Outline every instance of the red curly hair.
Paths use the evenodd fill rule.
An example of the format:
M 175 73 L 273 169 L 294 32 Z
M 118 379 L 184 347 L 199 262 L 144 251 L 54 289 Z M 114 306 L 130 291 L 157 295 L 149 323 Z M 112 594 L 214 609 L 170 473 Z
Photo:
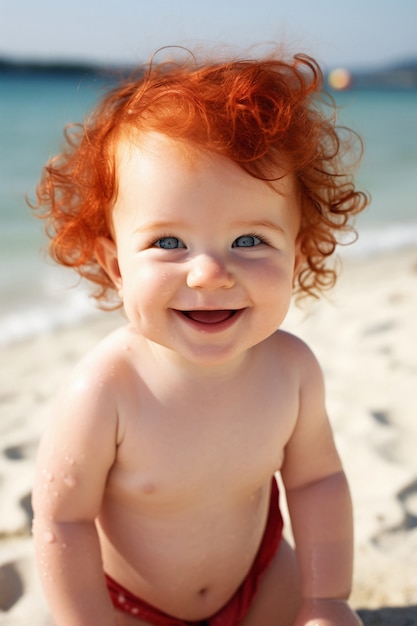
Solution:
M 46 222 L 46 229 L 50 239 L 50 254 L 57 262 L 74 268 L 98 287 L 94 296 L 104 304 L 114 290 L 113 283 L 98 263 L 94 252 L 98 237 L 111 237 L 111 210 L 117 195 L 117 174 L 115 170 L 115 148 L 121 137 L 137 137 L 151 130 L 229 158 L 251 175 L 265 181 L 273 180 L 278 167 L 285 167 L 294 174 L 300 193 L 302 218 L 299 236 L 304 262 L 297 277 L 296 289 L 299 293 L 314 295 L 333 285 L 336 279 L 335 270 L 326 266 L 326 259 L 336 250 L 338 232 L 355 232 L 350 218 L 364 209 L 368 202 L 367 194 L 355 190 L 352 175 L 358 153 L 353 150 L 352 137 L 363 151 L 360 139 L 350 130 L 336 128 L 333 101 L 331 115 L 326 117 L 321 96 L 323 77 L 318 64 L 309 56 L 297 55 L 288 61 L 273 57 L 256 60 L 233 60 L 198 63 L 192 55 L 184 62 L 152 63 L 139 69 L 138 73 L 109 92 L 85 124 L 71 126 L 66 131 L 66 148 L 47 163 L 37 190 L 37 202 L 33 207 Z

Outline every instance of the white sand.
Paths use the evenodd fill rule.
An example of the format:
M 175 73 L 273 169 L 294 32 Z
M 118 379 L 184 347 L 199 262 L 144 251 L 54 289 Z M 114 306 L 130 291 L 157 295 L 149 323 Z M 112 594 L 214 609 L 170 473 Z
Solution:
M 359 609 L 366 625 L 417 625 L 417 250 L 405 250 L 394 255 L 358 261 L 346 261 L 342 276 L 329 301 L 314 302 L 305 312 L 292 309 L 285 326 L 306 340 L 316 353 L 323 367 L 327 383 L 328 406 L 338 445 L 352 489 L 356 526 L 356 570 L 352 604 Z M 45 422 L 49 400 L 75 361 L 121 320 L 118 314 L 104 314 L 77 327 L 47 335 L 2 349 L 1 358 L 0 407 L 0 624 L 11 626 L 52 626 L 35 572 L 30 532 L 30 496 L 35 452 Z

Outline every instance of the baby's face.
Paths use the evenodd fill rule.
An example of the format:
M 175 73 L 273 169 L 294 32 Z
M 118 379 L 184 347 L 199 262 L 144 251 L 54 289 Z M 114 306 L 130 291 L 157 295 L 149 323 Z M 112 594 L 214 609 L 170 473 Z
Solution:
M 287 175 L 275 184 L 277 192 L 265 183 L 252 177 L 225 157 L 189 150 L 162 135 L 151 134 L 135 146 L 128 142 L 119 144 L 117 158 L 118 195 L 113 211 L 114 244 L 107 244 L 100 261 L 113 279 L 123 300 L 127 316 L 135 328 L 156 346 L 195 364 L 217 364 L 242 357 L 248 349 L 270 336 L 281 324 L 289 308 L 297 259 L 296 240 L 301 220 L 293 180 Z

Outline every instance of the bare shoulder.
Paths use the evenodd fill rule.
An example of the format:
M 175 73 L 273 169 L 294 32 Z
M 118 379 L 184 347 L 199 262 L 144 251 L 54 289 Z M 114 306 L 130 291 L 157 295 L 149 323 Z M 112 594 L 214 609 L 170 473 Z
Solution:
M 110 369 L 110 371 L 114 363 L 124 360 L 124 356 L 127 355 L 132 347 L 132 340 L 131 333 L 128 326 L 125 325 L 113 331 L 100 341 L 82 357 L 74 369 L 74 373 L 91 371 L 91 367 L 94 366 L 94 371 L 104 374 Z
M 273 350 L 276 354 L 281 355 L 286 360 L 288 365 L 296 368 L 302 376 L 315 374 L 321 376 L 321 368 L 317 359 L 311 348 L 300 338 L 286 331 L 278 330 L 272 337 L 273 345 Z
M 129 368 L 128 330 L 123 326 L 101 340 L 97 345 L 84 355 L 62 382 L 52 403 L 52 417 L 50 429 L 58 431 L 64 428 L 66 431 L 69 425 L 73 428 L 77 426 L 85 432 L 88 428 L 96 432 L 98 439 L 106 435 L 113 437 L 118 428 L 118 398 L 123 391 L 123 383 L 127 378 L 126 374 Z
M 104 338 L 83 356 L 71 371 L 64 383 L 62 391 L 68 390 L 88 393 L 91 392 L 103 394 L 112 390 L 117 383 L 117 381 L 122 375 L 124 368 L 128 366 L 132 340 L 129 331 L 128 327 L 124 326 L 117 329 Z
M 319 362 L 310 348 L 302 341 L 286 333 L 282 338 L 283 344 L 290 355 L 289 360 L 293 363 L 296 373 L 298 388 L 298 407 L 297 416 L 292 434 L 288 441 L 285 451 L 285 460 L 281 469 L 281 473 L 286 489 L 295 488 L 340 471 L 341 465 L 334 443 L 332 432 L 326 409 L 324 377 Z
M 98 513 L 108 474 L 116 459 L 119 434 L 119 423 L 117 393 L 118 384 L 117 378 L 122 375 L 124 329 L 119 329 L 103 340 L 84 357 L 65 380 L 52 403 L 49 421 L 42 438 L 38 453 L 34 494 L 34 504 L 38 511 L 51 515 L 56 520 L 64 521 L 93 519 Z M 45 490 L 45 476 L 53 477 L 53 491 L 62 495 L 59 499 L 48 499 L 52 487 Z M 77 490 L 70 488 L 76 484 Z
M 298 420 L 302 420 L 304 414 L 311 414 L 312 410 L 322 414 L 325 402 L 325 385 L 323 373 L 319 362 L 311 348 L 301 339 L 289 333 L 282 331 L 278 331 L 275 335 L 276 346 L 274 350 L 284 364 L 283 366 L 286 372 L 290 372 L 292 379 L 298 388 L 299 408 Z

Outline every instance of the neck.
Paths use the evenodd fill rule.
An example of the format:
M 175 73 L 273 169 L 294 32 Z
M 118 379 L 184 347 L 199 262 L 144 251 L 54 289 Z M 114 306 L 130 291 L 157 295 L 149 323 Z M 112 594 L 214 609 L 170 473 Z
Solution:
M 199 362 L 191 361 L 171 350 L 153 342 L 148 341 L 149 348 L 156 362 L 162 371 L 170 370 L 180 375 L 183 379 L 197 384 L 202 382 L 219 380 L 226 381 L 241 375 L 247 370 L 252 361 L 252 357 L 256 349 L 252 348 L 228 360 L 219 362 Z

